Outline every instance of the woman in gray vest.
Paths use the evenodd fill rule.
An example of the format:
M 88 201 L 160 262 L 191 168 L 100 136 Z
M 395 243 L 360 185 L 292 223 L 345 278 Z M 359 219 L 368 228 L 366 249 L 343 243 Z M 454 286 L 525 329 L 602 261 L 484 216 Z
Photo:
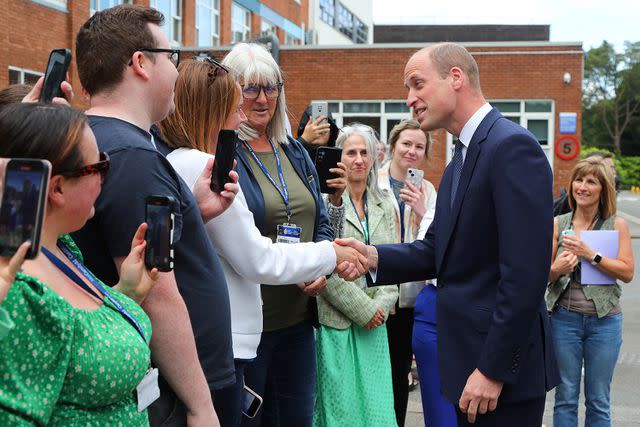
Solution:
M 622 341 L 622 316 L 620 302 L 621 288 L 617 281 L 630 282 L 634 272 L 634 263 L 629 229 L 625 221 L 616 215 L 616 194 L 612 175 L 601 157 L 589 157 L 578 162 L 571 174 L 571 190 L 568 197 L 572 212 L 556 217 L 554 222 L 553 263 L 550 270 L 547 302 L 550 312 L 557 359 L 561 375 L 561 384 L 556 387 L 554 414 L 554 427 L 577 426 L 581 374 L 584 363 L 584 383 L 586 407 L 585 426 L 610 426 L 610 386 Z M 591 247 L 581 239 L 581 232 L 589 230 L 618 230 L 618 251 L 616 257 L 609 257 L 599 252 L 602 248 Z M 588 275 L 581 270 L 588 268 L 585 263 L 589 263 L 600 272 L 611 278 L 611 285 L 601 285 L 607 281 L 590 280 Z

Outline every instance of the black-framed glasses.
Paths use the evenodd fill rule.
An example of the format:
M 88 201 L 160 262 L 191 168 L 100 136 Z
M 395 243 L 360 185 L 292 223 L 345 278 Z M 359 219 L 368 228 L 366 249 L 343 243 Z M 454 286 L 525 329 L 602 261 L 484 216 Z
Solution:
M 229 69 L 212 58 L 208 56 L 194 56 L 192 59 L 197 62 L 207 63 L 211 66 L 209 71 L 208 76 L 210 80 L 210 83 L 213 83 L 219 72 L 223 72 L 228 73 Z
M 90 175 L 98 173 L 100 174 L 101 180 L 102 183 L 106 182 L 108 172 L 110 165 L 110 158 L 106 152 L 101 152 L 99 156 L 99 161 L 94 164 L 84 166 L 75 170 L 65 172 L 61 172 L 60 175 L 76 178 Z
M 160 53 L 169 53 L 169 59 L 174 65 L 177 69 L 180 61 L 180 49 L 158 48 L 141 48 L 137 50 L 141 52 Z M 130 66 L 134 63 L 131 59 L 128 64 Z
M 251 100 L 257 99 L 261 91 L 263 91 L 267 99 L 276 99 L 280 94 L 283 83 L 280 82 L 274 85 L 266 85 L 252 84 L 242 85 L 243 98 Z

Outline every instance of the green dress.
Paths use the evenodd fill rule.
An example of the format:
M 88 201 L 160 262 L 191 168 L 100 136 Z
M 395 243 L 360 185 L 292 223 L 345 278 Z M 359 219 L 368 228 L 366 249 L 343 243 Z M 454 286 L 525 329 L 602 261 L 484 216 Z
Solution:
M 150 351 L 147 343 L 151 336 L 151 324 L 145 313 L 133 300 L 114 290 L 108 291 L 139 321 L 147 341 L 133 328 L 108 300 L 96 310 L 86 310 L 75 308 L 38 279 L 19 272 L 1 308 L 15 324 L 6 331 L 6 336 L 0 340 L 0 426 L 50 425 L 59 426 L 148 426 L 147 411 L 138 412 L 134 395 L 136 387 L 144 376 L 150 364 Z M 60 238 L 81 260 L 79 251 L 68 235 Z

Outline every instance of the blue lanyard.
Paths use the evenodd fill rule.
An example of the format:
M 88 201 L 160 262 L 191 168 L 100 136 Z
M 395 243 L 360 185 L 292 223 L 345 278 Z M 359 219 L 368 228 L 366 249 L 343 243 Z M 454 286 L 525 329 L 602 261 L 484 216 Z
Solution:
M 267 178 L 276 189 L 283 199 L 285 206 L 287 218 L 287 223 L 290 223 L 292 213 L 289 204 L 289 195 L 286 183 L 284 178 L 282 166 L 276 145 L 270 140 L 268 140 L 273 150 L 277 165 L 278 174 L 282 189 L 279 187 L 266 168 L 256 155 L 254 151 L 246 141 L 242 141 L 244 145 L 247 149 L 254 160 L 258 165 Z
M 357 210 L 353 201 L 353 200 L 349 194 L 349 198 L 364 235 L 366 244 L 369 245 L 370 243 L 369 227 L 368 210 L 366 193 L 365 191 L 363 198 L 364 205 L 365 223 L 361 221 Z
M 404 242 L 405 227 L 404 222 L 405 204 L 399 197 L 396 199 L 399 207 L 400 218 L 401 234 L 401 243 L 405 243 Z M 390 173 L 389 176 L 389 180 L 392 191 L 393 192 L 395 198 L 395 191 L 393 181 L 393 180 Z
M 139 322 L 114 298 L 109 294 L 100 282 L 75 256 L 64 244 L 58 241 L 57 246 L 81 273 L 103 294 L 104 298 L 100 296 L 91 288 L 68 266 L 46 248 L 43 246 L 41 250 L 49 260 L 74 282 L 89 294 L 104 302 L 106 298 L 116 309 L 138 332 L 142 337 L 145 342 L 147 341 Z

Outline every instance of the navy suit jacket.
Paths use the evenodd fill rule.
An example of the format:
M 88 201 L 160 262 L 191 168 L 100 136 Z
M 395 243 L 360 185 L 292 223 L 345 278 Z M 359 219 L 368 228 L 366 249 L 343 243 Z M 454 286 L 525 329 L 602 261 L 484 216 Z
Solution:
M 469 375 L 477 368 L 487 376 L 505 382 L 499 402 L 515 402 L 541 397 L 559 382 L 544 295 L 551 261 L 553 226 L 552 199 L 552 175 L 548 161 L 535 137 L 522 127 L 505 118 L 494 108 L 482 121 L 469 144 L 455 199 L 451 206 L 452 167 L 446 167 L 439 189 L 435 217 L 424 239 L 407 244 L 377 246 L 379 257 L 377 283 L 397 283 L 438 277 L 437 301 L 438 355 L 442 392 L 452 402 L 458 402 Z M 415 311 L 420 312 L 420 296 Z

